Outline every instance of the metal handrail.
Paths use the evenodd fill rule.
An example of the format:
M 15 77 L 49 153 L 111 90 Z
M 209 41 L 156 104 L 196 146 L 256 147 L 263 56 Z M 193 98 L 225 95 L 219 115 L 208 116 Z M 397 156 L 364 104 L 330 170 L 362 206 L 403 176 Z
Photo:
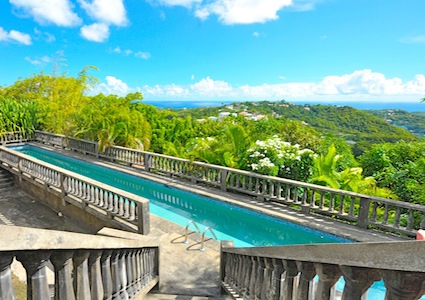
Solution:
M 194 225 L 198 233 L 200 233 L 200 229 L 199 228 L 196 224 L 194 220 L 190 220 L 187 224 L 185 230 L 185 240 L 183 242 L 184 244 L 188 244 L 189 243 L 188 240 L 188 235 L 189 227 L 192 223 Z
M 204 245 L 205 239 L 205 235 L 207 231 L 210 231 L 215 239 L 218 240 L 214 232 L 211 227 L 206 227 L 202 234 L 201 247 L 199 250 L 201 251 L 205 251 Z

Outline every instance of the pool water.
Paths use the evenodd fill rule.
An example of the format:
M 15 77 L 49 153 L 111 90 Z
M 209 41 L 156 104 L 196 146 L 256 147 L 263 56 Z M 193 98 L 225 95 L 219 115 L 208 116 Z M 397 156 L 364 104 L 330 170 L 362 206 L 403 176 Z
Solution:
M 202 232 L 206 227 L 211 227 L 219 240 L 233 240 L 236 247 L 287 245 L 315 243 L 347 243 L 353 241 L 327 233 L 318 231 L 252 211 L 241 207 L 227 204 L 221 201 L 191 193 L 137 177 L 129 174 L 93 164 L 29 145 L 14 147 L 12 149 L 54 165 L 112 186 L 149 199 L 151 213 L 184 227 L 192 220 L 199 226 Z
M 207 227 L 211 227 L 219 240 L 233 240 L 235 247 L 272 246 L 317 243 L 349 243 L 354 241 L 327 233 L 315 230 L 249 210 L 238 206 L 230 205 L 221 201 L 176 189 L 121 172 L 89 163 L 33 146 L 26 145 L 17 147 L 11 147 L 12 149 L 54 165 L 137 195 L 147 198 L 150 202 L 150 212 L 160 217 L 184 227 L 193 219 L 202 231 Z M 368 292 L 368 299 L 385 299 L 385 288 L 382 281 L 374 283 Z M 344 282 L 342 277 L 337 284 L 337 290 L 343 290 Z

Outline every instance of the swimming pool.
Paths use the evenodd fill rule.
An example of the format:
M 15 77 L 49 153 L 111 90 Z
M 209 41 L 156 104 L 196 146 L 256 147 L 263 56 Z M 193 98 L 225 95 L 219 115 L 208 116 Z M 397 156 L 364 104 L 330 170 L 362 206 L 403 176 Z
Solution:
M 348 243 L 353 241 L 327 233 L 315 230 L 262 214 L 237 206 L 230 205 L 216 200 L 169 187 L 163 184 L 150 181 L 132 175 L 89 163 L 50 151 L 29 145 L 10 147 L 12 149 L 54 165 L 126 191 L 139 195 L 150 200 L 150 212 L 160 217 L 184 227 L 191 220 L 195 221 L 203 232 L 207 226 L 213 228 L 219 240 L 233 240 L 235 247 L 269 246 L 315 243 Z M 368 292 L 368 299 L 384 299 L 386 290 L 382 281 L 374 283 Z M 337 290 L 343 290 L 344 282 L 342 277 L 337 284 Z
M 146 198 L 150 201 L 150 212 L 160 217 L 184 227 L 192 220 L 198 224 L 202 232 L 206 227 L 211 227 L 219 240 L 232 240 L 236 247 L 265 246 L 285 245 L 315 243 L 345 243 L 353 241 L 327 233 L 315 230 L 269 216 L 244 208 L 181 190 L 168 187 L 166 185 L 143 179 L 139 177 L 73 158 L 50 151 L 29 145 L 24 146 L 12 147 L 12 149 L 54 165 L 120 189 L 133 193 Z

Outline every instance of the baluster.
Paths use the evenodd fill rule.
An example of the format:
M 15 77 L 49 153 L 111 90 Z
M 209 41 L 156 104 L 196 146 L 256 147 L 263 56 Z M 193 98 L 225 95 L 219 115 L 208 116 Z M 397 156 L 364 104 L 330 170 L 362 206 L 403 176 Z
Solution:
M 50 251 L 26 251 L 17 255 L 17 258 L 22 264 L 26 270 L 27 274 L 27 299 L 49 299 L 50 297 L 49 285 L 47 279 L 46 270 L 48 261 L 52 252 Z
M 316 190 L 312 189 L 311 197 L 310 206 L 310 207 L 314 207 L 316 206 L 315 202 L 315 198 Z
M 94 300 L 99 299 L 99 300 L 103 299 L 104 295 L 103 284 L 102 280 L 101 267 L 101 261 L 102 251 L 100 250 L 91 250 L 90 257 L 89 256 L 90 275 L 91 299 Z
M 133 270 L 134 272 L 133 263 L 133 252 L 132 250 L 128 250 L 126 253 L 125 263 L 126 263 L 127 284 L 127 292 L 130 298 L 134 295 L 135 295 L 137 291 L 135 290 L 134 281 L 134 275 Z
M 319 276 L 319 280 L 316 292 L 315 300 L 329 300 L 335 288 L 335 284 L 341 276 L 341 272 L 338 266 L 334 265 L 318 263 L 314 263 L 317 275 Z
M 241 293 L 245 295 L 246 294 L 248 293 L 249 284 L 250 280 L 250 276 L 252 268 L 252 261 L 250 257 L 246 255 L 243 255 L 242 258 L 242 262 L 243 264 L 241 272 L 242 272 L 241 277 L 240 286 Z
M 291 199 L 291 186 L 287 184 L 286 187 L 286 192 L 285 199 L 286 201 L 290 201 Z
M 261 293 L 263 288 L 264 283 L 265 264 L 263 259 L 262 258 L 258 256 L 259 257 L 256 257 L 257 264 L 257 268 L 256 273 L 257 271 L 256 277 L 256 281 L 254 294 L 256 299 L 262 299 L 262 297 Z
M 412 230 L 414 225 L 414 214 L 413 209 L 409 209 L 409 216 L 407 225 L 406 229 L 408 230 Z
M 284 269 L 284 278 L 283 285 L 282 289 L 283 299 L 293 299 L 294 291 L 294 279 L 297 275 L 298 274 L 298 270 L 296 264 L 296 262 L 292 260 L 282 260 Z
M 401 209 L 402 208 L 398 207 L 396 209 L 396 214 L 394 222 L 394 226 L 395 228 L 399 228 L 400 223 Z
M 121 278 L 120 274 L 121 272 L 120 268 L 119 255 L 119 251 L 115 251 L 112 253 L 111 260 L 111 272 L 113 285 L 112 292 L 112 299 L 120 299 L 121 282 Z
M 250 280 L 247 292 L 247 296 L 251 298 L 251 299 L 255 299 L 255 289 L 257 277 L 258 262 L 254 256 L 250 257 L 250 258 L 252 262 L 252 266 L 250 271 L 251 277 L 250 275 Z
M 334 207 L 335 195 L 334 193 L 331 193 L 330 198 L 328 211 L 334 212 L 332 211 L 334 211 Z
M 308 193 L 308 189 L 305 187 L 303 187 L 303 193 L 301 203 L 303 205 L 307 204 L 306 203 Z
M 50 260 L 54 266 L 55 272 L 55 300 L 74 300 L 75 298 L 74 288 L 72 276 L 73 270 L 73 266 L 72 259 L 75 251 L 67 250 L 59 251 L 57 250 L 51 255 Z
M 294 198 L 293 200 L 296 204 L 299 200 L 298 199 L 299 197 L 298 186 L 294 186 Z
M 14 287 L 13 288 L 12 277 L 11 266 L 13 259 L 13 255 L 10 255 L 3 253 L 0 256 L 0 299 L 15 300 Z
M 340 195 L 340 201 L 339 210 L 339 214 L 344 214 L 344 205 L 345 197 L 344 195 Z
M 387 224 L 389 213 L 389 207 L 387 203 L 385 203 L 385 208 L 384 215 L 383 219 L 382 224 Z
M 74 255 L 74 285 L 76 297 L 78 299 L 90 299 L 91 294 L 90 289 L 90 285 L 88 265 L 88 259 L 90 252 L 86 250 L 77 250 Z
M 384 281 L 387 291 L 385 299 L 388 300 L 409 300 L 418 299 L 422 295 L 424 291 L 425 281 L 425 273 L 414 272 L 392 271 L 384 271 L 383 276 Z
M 128 215 L 129 220 L 133 221 L 136 220 L 136 205 L 134 201 L 131 201 L 130 204 L 129 213 L 129 217 Z
M 267 299 L 269 291 L 272 285 L 272 278 L 273 266 L 272 259 L 270 258 L 263 258 L 264 262 L 264 267 L 263 284 L 261 292 L 261 295 L 260 299 Z
M 325 191 L 321 191 L 320 195 L 320 199 L 319 208 L 322 209 L 324 208 L 324 201 L 326 192 Z
M 282 260 L 273 258 L 272 261 L 273 266 L 272 277 L 272 282 L 268 295 L 269 295 L 268 299 L 277 300 L 279 300 L 281 295 L 282 279 L 282 275 L 284 271 L 283 264 Z
M 125 250 L 122 250 L 119 255 L 120 275 L 121 288 L 120 291 L 119 296 L 120 294 L 121 299 L 128 299 L 129 297 L 127 290 L 128 286 L 127 270 L 126 261 L 127 254 L 126 254 Z
M 299 300 L 308 300 L 312 289 L 313 284 L 313 280 L 316 274 L 315 267 L 314 269 L 314 264 L 310 262 L 305 262 L 297 261 L 296 264 L 298 269 L 300 273 L 296 299 Z
M 104 299 L 106 300 L 110 300 L 112 299 L 113 287 L 114 282 L 113 284 L 111 269 L 111 257 L 112 251 L 110 250 L 104 250 L 101 258 L 102 278 L 104 295 Z
M 356 299 L 361 300 L 363 296 L 374 282 L 380 280 L 382 275 L 378 270 L 366 268 L 346 266 L 340 266 L 340 270 L 341 270 L 344 277 L 345 283 L 344 292 L 343 290 L 342 300 L 347 300 Z

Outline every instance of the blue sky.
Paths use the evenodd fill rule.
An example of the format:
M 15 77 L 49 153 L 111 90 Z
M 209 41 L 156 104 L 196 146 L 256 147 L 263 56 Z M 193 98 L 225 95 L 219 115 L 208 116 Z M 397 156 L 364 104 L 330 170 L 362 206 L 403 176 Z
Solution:
M 0 4 L 0 85 L 10 85 L 20 77 L 26 77 L 39 72 L 51 73 L 55 64 L 60 71 L 75 76 L 85 66 L 94 65 L 100 70 L 89 72 L 101 81 L 90 93 L 104 92 L 122 95 L 140 90 L 146 100 L 206 100 L 210 101 L 245 100 L 330 101 L 354 101 L 419 102 L 425 95 L 425 0 L 127 0 L 2 0 Z

